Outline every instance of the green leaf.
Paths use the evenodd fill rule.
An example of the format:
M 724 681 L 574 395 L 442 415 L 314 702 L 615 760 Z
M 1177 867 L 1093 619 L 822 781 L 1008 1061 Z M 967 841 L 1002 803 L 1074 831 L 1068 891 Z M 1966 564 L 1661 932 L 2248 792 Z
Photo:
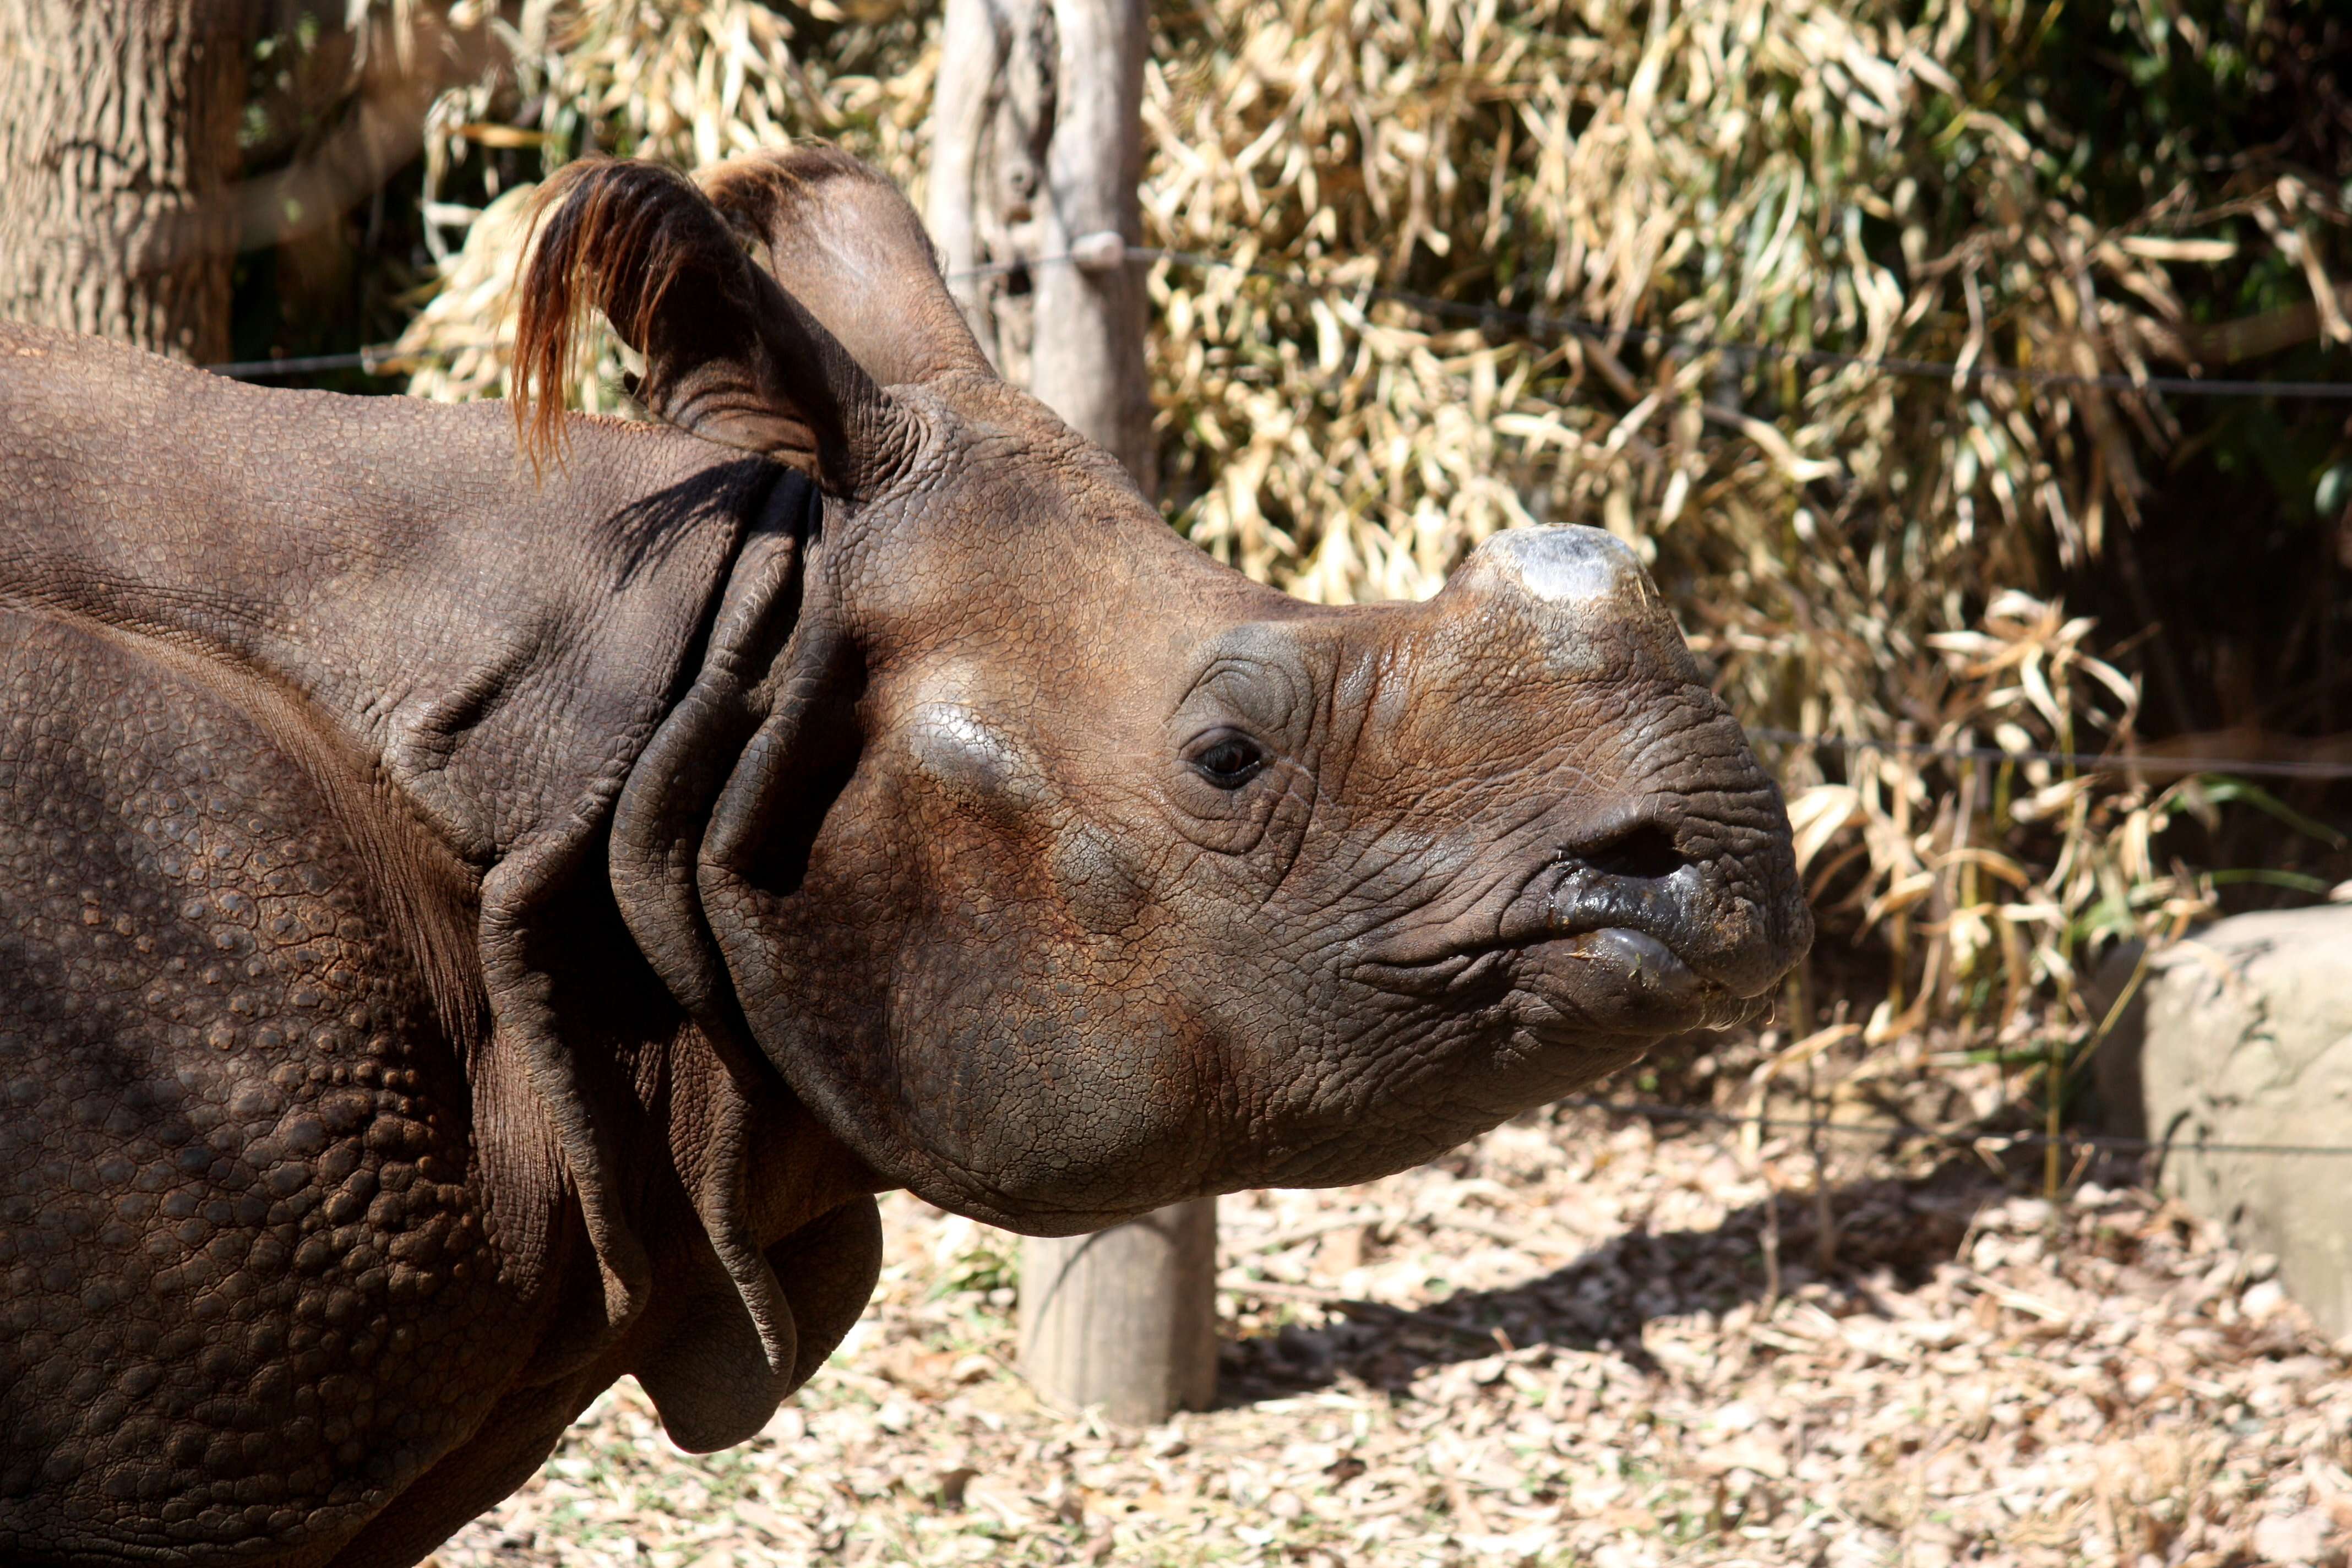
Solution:
M 2207 796 L 2219 804 L 2240 802 L 2253 806 L 2297 832 L 2338 850 L 2352 845 L 2342 833 L 2295 810 L 2262 787 L 2232 774 L 2200 774 L 2200 783 Z
M 2326 879 L 2302 873 L 2272 868 L 2231 868 L 2210 872 L 2210 880 L 2217 886 L 2245 884 L 2260 884 L 2282 887 L 2326 898 L 2333 885 Z

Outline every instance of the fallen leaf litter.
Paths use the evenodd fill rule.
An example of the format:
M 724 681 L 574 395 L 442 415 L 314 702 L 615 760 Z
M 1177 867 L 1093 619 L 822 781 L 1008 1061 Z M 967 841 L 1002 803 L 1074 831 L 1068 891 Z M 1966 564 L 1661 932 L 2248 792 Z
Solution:
M 600 1397 L 533 1482 L 440 1550 L 440 1568 L 942 1563 L 1655 1564 L 2224 1564 L 2291 1562 L 2345 1568 L 2352 1522 L 2352 1346 L 2326 1343 L 2273 1279 L 2273 1268 L 2107 1168 L 2053 1205 L 1970 1155 L 1843 1152 L 1819 1204 L 1802 1146 L 1557 1112 L 1522 1119 L 1437 1163 L 1358 1188 L 1241 1194 L 1221 1205 L 1225 1349 L 1220 1408 L 1134 1434 L 1042 1408 L 1013 1373 L 1011 1239 L 898 1194 L 884 1200 L 887 1261 L 874 1302 L 840 1352 L 749 1445 L 701 1458 L 674 1450 L 633 1382 Z

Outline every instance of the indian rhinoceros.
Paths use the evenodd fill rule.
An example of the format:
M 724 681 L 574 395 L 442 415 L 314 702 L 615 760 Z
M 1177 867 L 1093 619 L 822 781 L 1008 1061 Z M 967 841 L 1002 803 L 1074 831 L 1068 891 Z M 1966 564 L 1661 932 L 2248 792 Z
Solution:
M 1033 1233 L 1073 1233 L 1218 1190 L 1354 1182 L 1412 1164 L 1626 1063 L 1663 1036 L 1744 1016 L 1810 941 L 1781 803 L 1633 553 L 1603 531 L 1528 528 L 1489 539 L 1429 602 L 1327 609 L 1253 584 L 1173 534 L 1111 459 L 992 373 L 960 319 L 912 210 L 882 179 L 838 153 L 805 149 L 736 161 L 696 181 L 642 163 L 589 162 L 557 181 L 520 290 L 520 410 L 252 389 L 95 341 L 0 328 L 0 1561 L 406 1565 L 529 1477 L 597 1390 L 633 1373 L 685 1447 L 731 1445 L 757 1430 L 859 1314 L 879 1266 L 876 1193 L 900 1185 L 959 1213 Z M 593 303 L 644 358 L 634 393 L 661 426 L 561 413 L 580 315 Z

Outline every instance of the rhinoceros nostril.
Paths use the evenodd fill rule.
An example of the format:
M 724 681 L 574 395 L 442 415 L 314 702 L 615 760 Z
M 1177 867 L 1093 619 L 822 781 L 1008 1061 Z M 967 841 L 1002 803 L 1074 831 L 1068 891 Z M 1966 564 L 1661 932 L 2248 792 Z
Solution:
M 1613 930 L 1636 933 L 1662 944 L 1704 975 L 1710 946 L 1704 912 L 1707 899 L 1703 868 L 1680 852 L 1671 828 L 1647 815 L 1630 817 L 1582 843 L 1561 848 L 1547 900 L 1546 926 L 1555 935 L 1570 936 Z
M 1604 875 L 1645 880 L 1667 878 L 1688 863 L 1667 829 L 1653 822 L 1641 822 L 1593 846 L 1570 852 L 1566 858 Z

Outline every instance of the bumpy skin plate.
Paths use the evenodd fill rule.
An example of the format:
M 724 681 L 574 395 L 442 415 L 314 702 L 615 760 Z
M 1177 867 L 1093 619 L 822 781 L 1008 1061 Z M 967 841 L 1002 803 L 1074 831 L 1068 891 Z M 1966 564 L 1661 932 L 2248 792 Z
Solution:
M 0 612 L 0 1559 L 271 1547 L 338 1541 L 481 1423 L 483 1405 L 529 1351 L 520 1303 L 501 1287 L 467 1173 L 469 1097 L 415 957 L 393 937 L 376 868 L 317 782 L 232 695 L 118 642 L 31 614 Z

